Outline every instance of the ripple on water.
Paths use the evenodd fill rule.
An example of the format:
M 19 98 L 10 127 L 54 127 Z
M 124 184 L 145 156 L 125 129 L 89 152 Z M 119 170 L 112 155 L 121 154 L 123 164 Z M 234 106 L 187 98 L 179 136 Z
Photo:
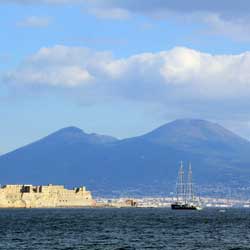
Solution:
M 0 249 L 18 249 L 61 250 L 106 249 L 110 250 L 151 249 L 171 249 L 185 250 L 189 249 L 238 250 L 249 249 L 250 237 L 250 210 L 244 209 L 230 209 L 225 213 L 220 213 L 215 209 L 208 209 L 200 212 L 194 211 L 172 211 L 169 209 L 62 209 L 34 210 L 0 210 Z

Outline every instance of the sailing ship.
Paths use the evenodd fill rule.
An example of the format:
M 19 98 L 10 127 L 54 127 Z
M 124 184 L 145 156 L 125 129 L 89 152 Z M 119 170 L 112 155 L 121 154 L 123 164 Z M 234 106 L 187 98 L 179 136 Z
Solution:
M 193 185 L 192 178 L 192 171 L 191 162 L 189 165 L 187 182 L 185 184 L 184 175 L 183 163 L 181 161 L 180 169 L 179 169 L 177 182 L 176 189 L 177 199 L 175 203 L 171 204 L 171 208 L 173 209 L 180 210 L 201 210 L 202 208 L 200 204 L 200 200 L 199 202 L 194 195 Z

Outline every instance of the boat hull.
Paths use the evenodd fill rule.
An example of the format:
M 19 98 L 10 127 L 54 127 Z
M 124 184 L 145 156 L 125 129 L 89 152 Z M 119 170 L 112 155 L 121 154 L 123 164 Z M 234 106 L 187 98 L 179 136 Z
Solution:
M 200 207 L 194 205 L 186 204 L 171 204 L 171 208 L 174 210 L 201 210 Z

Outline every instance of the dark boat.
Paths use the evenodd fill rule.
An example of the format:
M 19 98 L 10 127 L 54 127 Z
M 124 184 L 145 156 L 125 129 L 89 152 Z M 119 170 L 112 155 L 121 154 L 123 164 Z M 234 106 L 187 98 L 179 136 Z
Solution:
M 177 194 L 177 200 L 175 203 L 171 204 L 171 208 L 174 210 L 201 210 L 202 208 L 200 205 L 200 203 L 196 201 L 194 195 L 193 191 L 192 174 L 191 163 L 189 166 L 187 183 L 184 182 L 184 174 L 183 165 L 181 161 L 181 165 L 178 173 L 177 186 L 176 184 Z
M 189 204 L 183 204 L 173 203 L 175 204 L 171 204 L 171 208 L 177 210 L 200 210 L 202 209 L 198 206 Z

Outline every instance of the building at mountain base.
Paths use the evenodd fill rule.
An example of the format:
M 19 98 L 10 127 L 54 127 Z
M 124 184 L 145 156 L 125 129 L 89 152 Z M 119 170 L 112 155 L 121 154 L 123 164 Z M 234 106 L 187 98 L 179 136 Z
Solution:
M 72 207 L 88 207 L 95 206 L 96 203 L 93 199 L 90 191 L 87 191 L 85 187 L 81 187 L 70 190 L 61 185 L 50 185 L 43 186 L 23 185 L 5 185 L 0 188 L 0 208 L 54 208 L 65 207 L 63 208 Z

